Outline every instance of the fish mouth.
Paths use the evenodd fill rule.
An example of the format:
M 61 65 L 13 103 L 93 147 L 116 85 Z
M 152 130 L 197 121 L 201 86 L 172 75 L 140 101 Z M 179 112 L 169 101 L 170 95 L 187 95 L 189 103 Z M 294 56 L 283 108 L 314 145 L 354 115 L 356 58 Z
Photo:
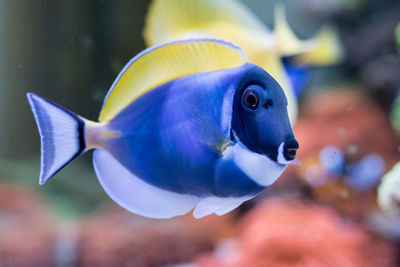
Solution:
M 279 164 L 288 165 L 300 165 L 300 160 L 299 162 L 296 158 L 295 160 L 296 154 L 296 152 L 298 148 L 298 144 L 295 140 L 289 143 L 283 142 L 280 145 L 278 149 L 277 161 Z

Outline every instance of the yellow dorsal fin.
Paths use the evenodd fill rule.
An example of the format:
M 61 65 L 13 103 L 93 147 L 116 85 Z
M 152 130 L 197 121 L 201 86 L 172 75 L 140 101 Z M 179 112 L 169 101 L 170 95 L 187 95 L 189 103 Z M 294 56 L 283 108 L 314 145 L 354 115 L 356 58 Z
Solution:
M 297 37 L 291 29 L 287 22 L 286 17 L 285 10 L 283 5 L 279 4 L 279 5 L 275 6 L 275 21 L 274 30 L 277 37 L 277 47 L 280 55 L 285 56 L 290 56 L 309 51 L 315 48 L 315 40 L 307 40 L 303 41 L 297 38 Z
M 205 72 L 241 66 L 248 61 L 240 48 L 226 41 L 214 39 L 198 39 L 196 40 L 184 40 L 165 43 L 145 50 L 132 59 L 124 68 L 117 77 L 107 95 L 105 100 L 99 117 L 99 121 L 107 121 L 111 119 L 136 99 L 157 86 L 180 77 L 200 72 Z
M 146 23 L 144 31 L 144 35 L 147 45 L 149 46 L 169 40 L 177 39 L 190 32 L 195 33 L 196 31 L 214 24 L 219 23 L 226 25 L 234 25 L 253 30 L 257 32 L 269 32 L 269 30 L 253 13 L 240 3 L 235 0 L 153 0 L 146 18 Z

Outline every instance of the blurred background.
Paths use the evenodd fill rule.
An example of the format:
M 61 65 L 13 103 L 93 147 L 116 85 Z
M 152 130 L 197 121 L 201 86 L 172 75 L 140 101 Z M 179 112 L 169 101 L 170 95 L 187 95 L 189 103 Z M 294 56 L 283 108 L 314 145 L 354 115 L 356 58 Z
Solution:
M 190 215 L 168 220 L 150 220 L 126 212 L 109 199 L 99 184 L 91 164 L 91 153 L 87 153 L 64 169 L 50 183 L 39 187 L 40 148 L 39 137 L 25 94 L 32 92 L 47 98 L 91 120 L 96 120 L 103 100 L 112 82 L 128 60 L 145 48 L 142 33 L 146 14 L 150 1 L 106 0 L 78 1 L 44 0 L 1 0 L 0 8 L 0 266 L 174 266 L 178 265 L 193 266 L 400 266 L 400 171 L 388 173 L 400 159 L 400 99 L 396 99 L 400 88 L 400 28 L 396 28 L 400 21 L 400 2 L 395 0 L 293 0 L 279 1 L 284 4 L 290 26 L 301 39 L 309 38 L 324 24 L 333 25 L 338 31 L 345 55 L 341 63 L 326 67 L 311 67 L 307 69 L 307 82 L 299 97 L 299 116 L 294 125 L 294 132 L 300 144 L 299 158 L 302 164 L 288 169 L 276 184 L 255 199 L 247 202 L 234 212 L 221 217 L 211 216 L 197 221 Z M 274 21 L 273 9 L 278 1 L 241 0 L 271 29 Z M 389 186 L 378 188 L 387 172 L 395 181 Z M 385 204 L 377 205 L 380 196 Z

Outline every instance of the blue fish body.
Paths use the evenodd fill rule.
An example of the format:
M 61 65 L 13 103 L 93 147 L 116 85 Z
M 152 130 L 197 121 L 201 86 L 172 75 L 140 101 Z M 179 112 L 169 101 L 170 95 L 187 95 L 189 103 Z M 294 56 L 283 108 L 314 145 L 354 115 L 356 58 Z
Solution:
M 184 214 L 194 208 L 194 216 L 198 218 L 214 213 L 220 215 L 225 214 L 259 193 L 273 183 L 294 159 L 298 145 L 293 135 L 286 108 L 287 100 L 279 84 L 263 69 L 246 61 L 240 49 L 224 41 L 206 39 L 170 42 L 150 49 L 135 57 L 119 75 L 106 98 L 100 116 L 99 123 L 89 121 L 49 101 L 32 94 L 27 94 L 42 137 L 42 159 L 40 184 L 44 184 L 59 170 L 79 155 L 90 149 L 95 149 L 93 161 L 96 173 L 103 187 L 113 200 L 128 210 L 147 217 L 166 218 Z M 150 61 L 159 67 L 166 63 L 166 68 L 157 67 L 153 74 Z
M 201 73 L 183 77 L 160 86 L 140 97 L 114 118 L 110 123 L 109 128 L 122 134 L 121 138 L 114 138 L 109 144 L 112 155 L 127 168 L 153 185 L 179 193 L 187 193 L 199 196 L 211 195 L 222 196 L 242 196 L 250 193 L 255 194 L 266 188 L 249 179 L 240 169 L 232 167 L 227 178 L 225 172 L 216 182 L 215 177 L 216 165 L 221 156 L 217 151 L 211 149 L 198 127 L 207 127 L 206 123 L 211 122 L 221 129 L 222 133 L 231 139 L 230 110 L 224 115 L 223 110 L 224 103 L 232 103 L 234 94 L 240 83 L 246 80 L 264 82 L 266 73 L 260 68 L 252 64 L 248 63 L 240 67 L 228 70 L 222 70 L 205 73 Z M 203 121 L 195 116 L 207 116 Z M 231 177 L 235 177 L 235 184 L 231 182 Z

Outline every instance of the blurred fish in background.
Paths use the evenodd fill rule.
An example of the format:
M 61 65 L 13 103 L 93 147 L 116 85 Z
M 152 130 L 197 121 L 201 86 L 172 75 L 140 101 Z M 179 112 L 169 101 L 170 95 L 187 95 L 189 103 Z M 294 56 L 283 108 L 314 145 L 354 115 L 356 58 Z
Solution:
M 283 88 L 288 99 L 288 108 L 289 116 L 292 122 L 296 120 L 298 109 L 296 95 L 299 95 L 306 82 L 304 67 L 329 65 L 338 63 L 343 58 L 343 52 L 336 31 L 331 27 L 326 26 L 322 27 L 315 37 L 307 40 L 299 40 L 287 23 L 284 9 L 282 5 L 276 5 L 275 10 L 275 25 L 274 30 L 270 29 L 261 22 L 254 13 L 238 1 L 234 0 L 213 1 L 209 0 L 156 0 L 151 3 L 146 19 L 144 31 L 144 37 L 147 45 L 151 46 L 165 41 L 192 37 L 208 37 L 221 38 L 233 42 L 241 47 L 250 61 L 268 71 L 278 82 Z M 286 58 L 287 66 L 286 70 L 283 58 Z

